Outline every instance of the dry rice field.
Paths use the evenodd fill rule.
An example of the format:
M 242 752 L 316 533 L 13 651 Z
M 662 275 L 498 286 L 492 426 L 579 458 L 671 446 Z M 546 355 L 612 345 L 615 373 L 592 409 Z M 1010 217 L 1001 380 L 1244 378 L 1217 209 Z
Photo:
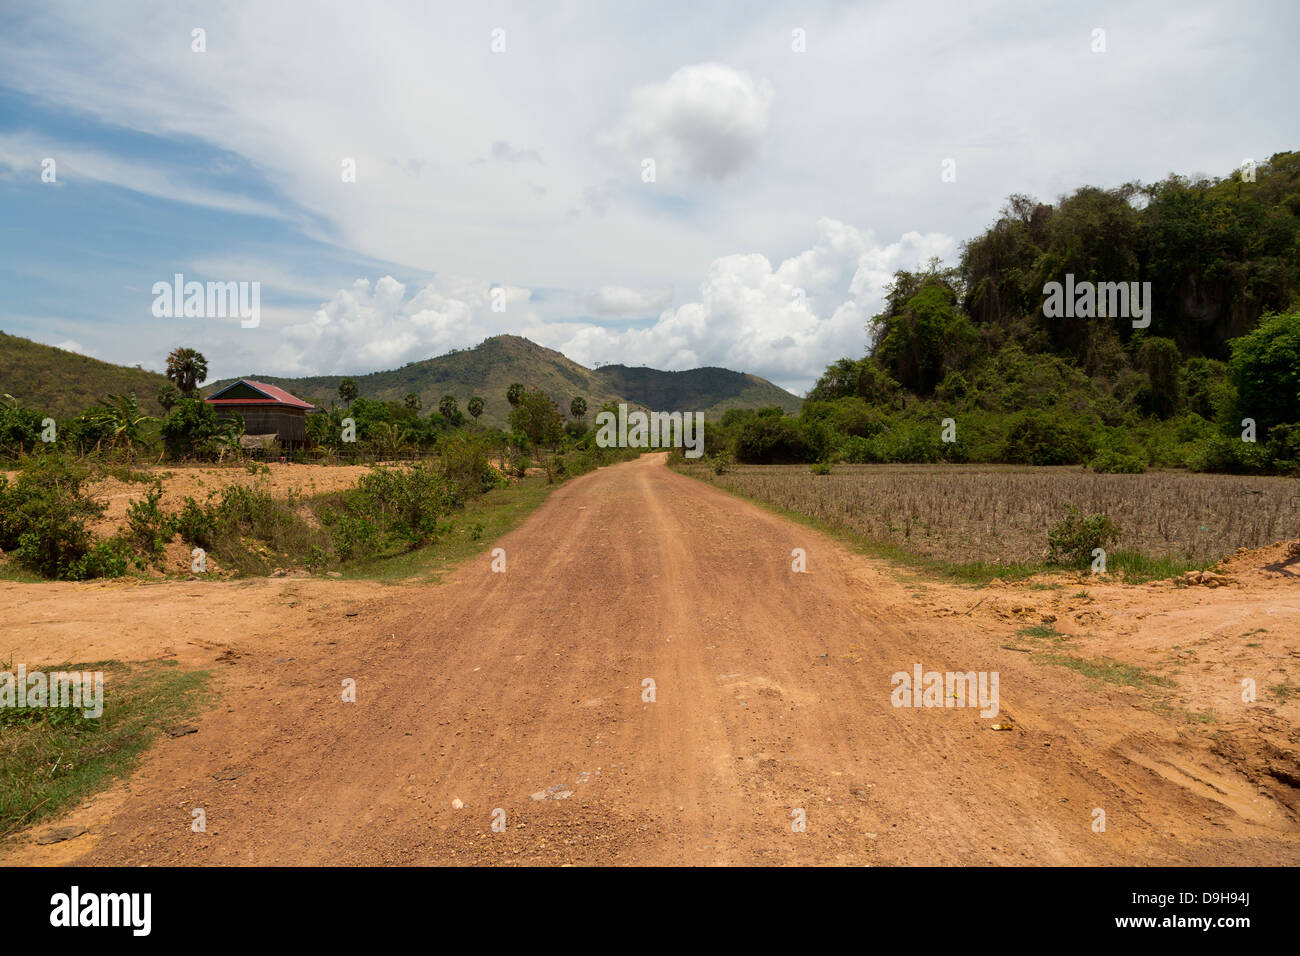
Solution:
M 1188 561 L 1212 562 L 1241 547 L 1253 548 L 1300 536 L 1300 480 L 1293 478 L 1213 475 L 1169 471 L 1130 475 L 1096 474 L 1073 466 L 1039 467 L 984 465 L 838 465 L 830 475 L 813 475 L 807 466 L 738 466 L 718 477 L 706 465 L 687 465 L 683 471 L 729 490 L 845 529 L 876 541 L 894 544 L 920 556 L 954 562 L 1013 563 L 1047 558 L 1047 529 L 1065 515 L 1068 503 L 1086 513 L 1106 513 L 1119 524 L 1121 535 L 1113 550 Z

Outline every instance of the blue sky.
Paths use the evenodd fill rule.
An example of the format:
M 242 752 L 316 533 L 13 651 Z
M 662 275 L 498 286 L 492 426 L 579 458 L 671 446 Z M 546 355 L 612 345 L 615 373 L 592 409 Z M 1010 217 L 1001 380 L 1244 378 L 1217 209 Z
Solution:
M 986 227 L 1011 191 L 1049 199 L 1085 183 L 1106 186 L 1178 172 L 1225 174 L 1244 159 L 1300 146 L 1300 115 L 1289 78 L 1300 17 L 1297 4 L 1127 3 L 844 3 L 414 4 L 150 4 L 115 1 L 92 5 L 52 2 L 0 15 L 0 329 L 124 364 L 160 369 L 167 351 L 183 343 L 207 353 L 213 374 L 362 372 L 402 365 L 506 331 L 527 336 L 587 364 L 617 361 L 676 369 L 715 364 L 754 372 L 800 392 L 835 358 L 864 352 L 867 325 L 895 268 L 914 268 L 934 254 L 954 262 L 962 241 Z M 151 286 L 180 272 L 190 281 L 259 281 L 263 316 L 254 330 L 233 319 L 155 319 Z M 56 161 L 56 182 L 42 182 L 42 159 Z M 944 159 L 956 161 L 956 182 L 940 179 Z M 344 161 L 355 161 L 356 182 L 342 181 Z M 1105 30 L 1105 52 L 1094 51 L 1094 30 Z

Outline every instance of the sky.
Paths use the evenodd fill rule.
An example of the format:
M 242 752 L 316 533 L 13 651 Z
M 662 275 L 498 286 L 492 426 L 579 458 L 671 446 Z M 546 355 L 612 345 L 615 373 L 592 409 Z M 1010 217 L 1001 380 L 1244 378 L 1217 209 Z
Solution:
M 961 243 L 987 228 L 1012 192 L 1050 201 L 1078 187 L 1216 174 L 1300 145 L 1292 66 L 1300 3 L 877 2 L 359 3 L 0 3 L 0 330 L 123 364 L 161 370 L 172 347 L 196 347 L 208 357 L 211 376 L 359 373 L 397 367 L 506 333 L 520 334 L 589 366 L 613 362 L 678 370 L 713 365 L 759 374 L 802 395 L 831 361 L 866 353 L 869 324 L 895 271 L 959 258 Z M 250 328 L 237 317 L 156 316 L 154 284 L 184 281 L 259 283 L 260 321 Z

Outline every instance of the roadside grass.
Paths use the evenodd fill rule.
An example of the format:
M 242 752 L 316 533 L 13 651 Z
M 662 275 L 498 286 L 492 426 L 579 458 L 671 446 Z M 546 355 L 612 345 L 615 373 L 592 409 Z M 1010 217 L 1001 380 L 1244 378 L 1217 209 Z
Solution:
M 462 511 L 439 523 L 439 532 L 435 541 L 419 549 L 359 560 L 344 565 L 338 569 L 344 579 L 367 579 L 393 583 L 416 581 L 420 583 L 435 582 L 454 565 L 484 552 L 493 542 L 518 526 L 561 485 L 547 483 L 543 476 L 530 476 L 500 488 L 496 488 L 469 502 Z
M 182 670 L 174 660 L 158 659 L 128 664 L 114 660 L 54 666 L 28 665 L 28 672 L 102 671 L 104 675 L 103 713 L 96 719 L 70 708 L 0 707 L 0 839 L 72 806 L 130 771 L 159 730 L 195 713 L 205 701 L 204 686 L 209 672 Z M 12 661 L 0 669 L 13 672 Z
M 1104 656 L 1085 658 L 1068 654 L 1053 653 L 1044 655 L 1041 659 L 1047 663 L 1068 668 L 1098 681 L 1137 688 L 1158 687 L 1167 688 L 1175 685 L 1171 679 L 1153 673 L 1149 670 Z
M 39 583 L 48 580 L 36 573 L 21 567 L 15 560 L 0 561 L 0 581 L 8 581 L 22 583 Z

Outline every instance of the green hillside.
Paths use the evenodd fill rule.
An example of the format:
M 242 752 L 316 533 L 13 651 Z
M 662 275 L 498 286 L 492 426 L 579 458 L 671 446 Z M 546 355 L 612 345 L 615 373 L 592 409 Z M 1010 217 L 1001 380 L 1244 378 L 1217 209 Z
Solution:
M 59 418 L 76 415 L 112 394 L 135 393 L 145 414 L 158 415 L 163 412 L 156 399 L 159 388 L 168 381 L 163 375 L 137 368 L 121 366 L 0 332 L 0 394 L 11 394 L 22 404 L 44 414 Z
M 1170 176 L 1160 182 L 1104 188 L 1083 186 L 1051 203 L 1012 194 L 997 221 L 964 245 L 960 262 L 898 271 L 863 343 L 866 356 L 848 356 L 830 365 L 809 394 L 799 418 L 731 412 L 708 435 L 713 447 L 748 462 L 1000 462 L 1022 464 L 1084 464 L 1099 471 L 1139 472 L 1149 467 L 1186 467 L 1208 471 L 1300 473 L 1300 152 L 1280 152 L 1250 170 L 1232 170 L 1222 178 Z
M 729 409 L 776 405 L 793 412 L 800 408 L 800 399 L 762 378 L 718 368 L 671 372 L 617 365 L 592 370 L 521 336 L 501 335 L 487 339 L 479 346 L 412 363 L 394 370 L 351 376 L 338 375 L 291 378 L 253 373 L 244 377 L 278 386 L 314 404 L 326 407 L 338 398 L 338 384 L 348 376 L 357 383 L 362 398 L 401 402 L 409 392 L 419 395 L 425 414 L 435 409 L 444 393 L 454 395 L 462 408 L 474 394 L 485 399 L 484 423 L 503 424 L 510 410 L 504 394 L 512 382 L 542 388 L 566 411 L 572 397 L 583 396 L 593 410 L 606 402 L 626 401 L 661 410 L 703 411 L 712 418 Z M 233 380 L 227 379 L 204 387 L 207 395 Z
M 621 365 L 608 365 L 596 370 L 595 374 L 608 384 L 610 390 L 650 409 L 703 411 L 707 418 L 714 419 L 730 408 L 755 408 L 776 406 L 789 413 L 797 413 L 802 405 L 801 399 L 767 380 L 754 375 L 713 367 L 673 372 Z

